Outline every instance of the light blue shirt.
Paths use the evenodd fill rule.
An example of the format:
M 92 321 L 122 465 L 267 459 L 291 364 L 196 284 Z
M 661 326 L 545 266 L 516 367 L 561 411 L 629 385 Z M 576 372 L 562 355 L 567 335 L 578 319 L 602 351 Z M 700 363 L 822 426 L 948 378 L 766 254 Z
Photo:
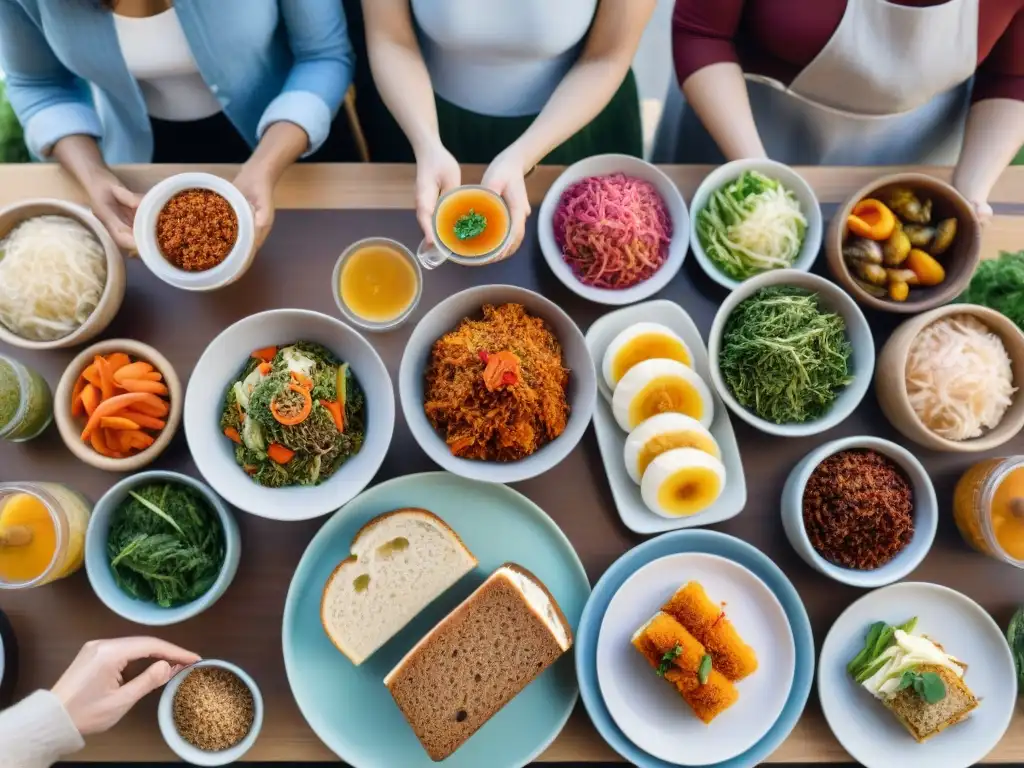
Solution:
M 309 154 L 324 142 L 354 73 L 354 54 L 347 32 L 341 0 L 175 0 L 174 6 L 201 75 L 243 137 L 253 147 L 271 124 L 287 120 L 303 128 L 309 136 Z M 6 72 L 8 96 L 24 128 L 26 142 L 33 155 L 45 157 L 60 138 L 77 133 L 96 136 L 108 163 L 143 163 L 152 160 L 153 136 L 143 97 L 122 56 L 111 12 L 101 6 L 99 0 L 0 0 L 0 67 Z

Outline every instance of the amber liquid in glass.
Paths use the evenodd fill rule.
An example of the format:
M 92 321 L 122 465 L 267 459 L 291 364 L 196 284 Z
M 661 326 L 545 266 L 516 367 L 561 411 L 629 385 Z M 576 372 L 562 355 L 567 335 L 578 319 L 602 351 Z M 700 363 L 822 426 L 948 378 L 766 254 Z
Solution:
M 342 266 L 339 289 L 342 301 L 356 316 L 372 322 L 386 322 L 401 316 L 414 300 L 417 292 L 417 272 L 407 256 L 393 248 L 383 245 L 367 245 L 348 256 Z
M 436 235 L 444 247 L 457 256 L 465 258 L 481 257 L 496 251 L 506 239 L 510 225 L 508 211 L 501 197 L 490 191 L 470 187 L 453 191 L 440 202 L 435 221 Z M 463 240 L 456 237 L 455 228 L 458 220 L 472 212 L 482 215 L 486 221 L 486 226 L 480 234 Z

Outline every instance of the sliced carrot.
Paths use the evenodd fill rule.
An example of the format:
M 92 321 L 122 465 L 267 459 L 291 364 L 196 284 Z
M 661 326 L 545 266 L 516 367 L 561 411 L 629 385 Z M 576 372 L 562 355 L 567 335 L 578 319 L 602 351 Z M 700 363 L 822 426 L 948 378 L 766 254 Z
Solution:
M 153 371 L 139 375 L 136 379 L 150 381 L 154 381 L 158 382 L 163 381 L 163 377 L 161 373 L 157 371 Z
M 71 400 L 71 412 L 72 416 L 81 416 L 85 414 L 85 409 L 82 400 L 82 393 L 88 383 L 81 375 L 76 381 L 73 388 Z
M 139 403 L 156 397 L 147 393 L 129 393 L 114 396 L 99 403 L 91 414 L 82 434 L 82 440 L 89 440 L 91 436 L 100 426 L 100 420 L 105 416 L 116 415 L 130 406 L 135 406 Z
M 237 429 L 233 427 L 228 427 L 224 429 L 224 433 L 229 439 L 238 444 L 241 444 L 242 440 L 240 435 Z
M 103 443 L 111 450 L 127 454 L 131 449 L 130 445 L 122 437 L 124 430 L 116 430 L 99 428 L 95 434 L 101 434 Z
M 277 346 L 270 346 L 252 351 L 251 357 L 262 360 L 266 362 L 271 362 L 277 354 Z
M 152 445 L 156 441 L 153 437 L 141 431 L 135 430 L 127 430 L 122 433 L 123 437 L 121 439 L 131 446 L 131 449 L 144 450 Z
M 99 388 L 93 384 L 89 383 L 82 390 L 81 397 L 84 409 L 87 416 L 91 417 L 93 413 L 99 405 L 101 401 L 101 397 Z
M 118 383 L 125 379 L 130 379 L 137 378 L 142 375 L 154 371 L 153 366 L 143 361 L 139 361 L 124 366 L 117 371 L 114 377 Z
M 115 385 L 112 373 L 108 362 L 102 356 L 96 356 L 94 363 L 99 374 L 101 395 L 103 400 L 108 399 L 114 395 L 115 391 Z
M 286 464 L 291 461 L 295 454 L 295 452 L 283 445 L 276 443 L 272 443 L 268 446 L 267 454 L 270 459 L 279 464 Z
M 260 468 L 258 466 L 249 464 L 245 464 L 247 465 L 243 465 L 243 469 L 247 474 L 252 475 L 256 474 Z
M 120 383 L 120 387 L 131 393 L 151 393 L 155 395 L 168 395 L 168 389 L 165 384 L 159 382 L 147 381 L 139 379 L 123 379 Z
M 313 389 L 313 382 L 303 373 L 295 371 L 291 371 L 291 378 L 300 386 L 308 390 Z
M 170 408 L 167 401 L 155 395 L 150 394 L 146 400 L 141 400 L 130 406 L 131 410 L 143 413 L 158 418 L 163 418 L 168 415 Z
M 107 430 L 139 430 L 141 425 L 123 416 L 105 416 L 100 418 L 100 428 Z
M 131 361 L 128 355 L 122 352 L 117 352 L 107 355 L 106 359 L 113 373 L 130 364 Z
M 287 388 L 290 391 L 297 394 L 301 397 L 301 406 L 298 412 L 294 413 L 285 413 L 278 404 L 276 397 L 270 401 L 270 406 L 271 414 L 277 422 L 285 426 L 293 426 L 302 423 L 310 414 L 312 410 L 312 402 L 310 394 L 306 389 L 296 384 L 289 384 Z
M 91 445 L 96 452 L 104 456 L 112 458 L 122 458 L 123 454 L 119 451 L 112 450 L 105 441 L 102 430 L 95 429 L 88 438 Z
M 134 422 L 141 428 L 150 429 L 158 431 L 163 429 L 166 425 L 165 421 L 156 417 L 131 409 L 126 409 L 119 415 Z
M 344 429 L 344 415 L 340 402 L 333 402 L 325 400 L 320 400 L 320 402 L 331 414 L 338 431 L 343 433 Z
M 265 376 L 270 374 L 273 368 L 270 362 L 263 362 L 256 368 L 260 373 Z
M 90 383 L 100 388 L 100 379 L 98 370 L 93 362 L 84 369 L 81 375 L 84 378 Z

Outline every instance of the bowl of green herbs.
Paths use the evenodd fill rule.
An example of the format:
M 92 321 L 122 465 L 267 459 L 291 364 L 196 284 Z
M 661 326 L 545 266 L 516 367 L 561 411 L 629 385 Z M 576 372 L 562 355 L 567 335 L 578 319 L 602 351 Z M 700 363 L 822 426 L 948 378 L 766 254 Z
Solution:
M 225 503 L 207 485 L 183 474 L 165 471 L 151 471 L 134 474 L 113 486 L 96 504 L 88 527 L 85 545 L 85 564 L 90 584 L 100 600 L 121 617 L 143 625 L 162 626 L 177 623 L 201 613 L 221 597 L 235 576 L 240 558 L 240 538 L 237 524 Z
M 733 291 L 721 305 L 713 321 L 708 343 L 712 383 L 729 409 L 746 422 L 768 434 L 790 437 L 814 435 L 836 426 L 854 411 L 870 387 L 875 363 L 875 350 L 871 331 L 862 311 L 849 295 L 825 278 L 795 270 L 776 270 L 748 279 Z

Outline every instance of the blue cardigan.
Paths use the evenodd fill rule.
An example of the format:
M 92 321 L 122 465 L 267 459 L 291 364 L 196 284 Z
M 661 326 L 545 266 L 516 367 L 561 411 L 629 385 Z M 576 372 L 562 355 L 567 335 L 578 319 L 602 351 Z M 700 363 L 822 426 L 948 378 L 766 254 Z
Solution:
M 354 54 L 348 37 L 341 0 L 175 0 L 174 5 L 201 75 L 221 103 L 226 115 L 252 147 L 271 123 L 288 120 L 302 127 L 309 136 L 309 152 L 315 151 L 324 141 L 353 76 Z M 6 73 L 9 98 L 23 126 L 28 147 L 36 156 L 45 157 L 59 139 L 74 133 L 98 137 L 107 163 L 143 163 L 152 160 L 153 137 L 143 97 L 123 58 L 111 14 L 96 0 L 0 0 L 0 66 Z

